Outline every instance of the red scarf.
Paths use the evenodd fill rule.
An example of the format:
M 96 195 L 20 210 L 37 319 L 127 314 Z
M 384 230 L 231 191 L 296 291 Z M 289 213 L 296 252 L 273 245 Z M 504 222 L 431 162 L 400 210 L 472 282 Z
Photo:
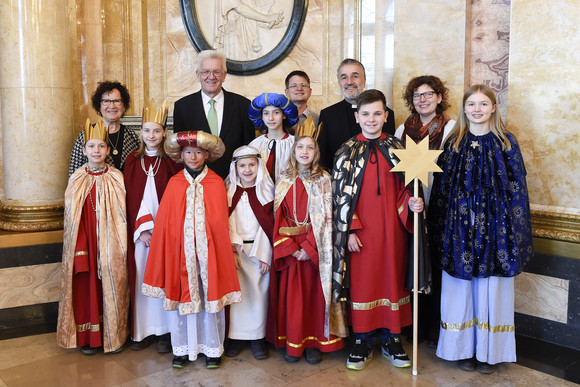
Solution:
M 443 137 L 444 128 L 450 119 L 446 114 L 437 114 L 428 124 L 424 125 L 422 123 L 418 113 L 413 113 L 408 118 L 404 124 L 404 134 L 410 137 L 417 143 L 427 136 L 429 136 L 429 148 L 432 150 L 436 149 L 436 150 L 440 149 L 441 144 Z M 401 140 L 405 141 L 405 135 Z

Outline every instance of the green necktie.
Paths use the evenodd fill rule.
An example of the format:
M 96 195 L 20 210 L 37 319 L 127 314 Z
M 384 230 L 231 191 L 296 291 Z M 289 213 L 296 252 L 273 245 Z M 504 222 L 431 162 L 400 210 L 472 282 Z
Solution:
M 209 126 L 212 134 L 216 136 L 219 136 L 218 131 L 218 125 L 217 114 L 214 104 L 215 106 L 215 101 L 214 99 L 210 99 L 209 103 L 211 104 L 210 108 L 208 112 L 208 118 L 207 116 Z

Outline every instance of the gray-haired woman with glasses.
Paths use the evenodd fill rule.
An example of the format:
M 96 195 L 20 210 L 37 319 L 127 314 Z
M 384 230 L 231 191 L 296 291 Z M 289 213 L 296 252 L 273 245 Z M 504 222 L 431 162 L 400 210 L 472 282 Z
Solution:
M 121 118 L 129 107 L 131 98 L 129 93 L 125 86 L 119 82 L 115 81 L 103 81 L 98 83 L 97 88 L 90 99 L 93 107 L 102 118 L 109 132 L 109 146 L 111 150 L 106 159 L 107 164 L 113 165 L 122 172 L 127 156 L 139 146 L 139 139 L 137 134 L 120 123 Z M 87 162 L 87 158 L 82 151 L 84 144 L 84 132 L 81 131 L 76 140 L 71 153 L 69 168 L 69 177 L 77 169 Z

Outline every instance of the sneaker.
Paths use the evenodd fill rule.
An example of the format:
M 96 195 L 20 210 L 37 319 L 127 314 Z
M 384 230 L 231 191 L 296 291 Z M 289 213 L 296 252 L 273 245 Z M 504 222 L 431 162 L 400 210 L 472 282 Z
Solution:
M 160 353 L 170 353 L 172 350 L 170 332 L 159 337 L 159 340 L 157 344 L 157 352 Z
M 321 351 L 317 348 L 306 348 L 305 351 L 305 355 L 306 361 L 310 364 L 319 364 L 322 360 Z
M 357 339 L 349 356 L 346 363 L 346 367 L 350 369 L 359 371 L 364 369 L 368 361 L 372 359 L 372 348 L 365 342 L 359 339 Z
M 253 355 L 255 359 L 260 360 L 267 359 L 269 356 L 267 346 L 263 338 L 258 340 L 252 340 L 250 344 Z
M 481 373 L 482 374 L 491 374 L 495 372 L 496 368 L 496 366 L 491 364 L 477 361 L 477 365 L 476 368 L 477 372 Z
M 229 357 L 233 357 L 238 356 L 241 352 L 247 345 L 247 344 L 246 340 L 242 340 L 230 339 L 229 338 L 227 347 L 225 351 L 225 355 Z
M 174 357 L 172 361 L 172 366 L 173 368 L 182 369 L 189 363 L 189 356 L 187 355 L 183 355 L 185 356 L 174 356 Z
M 405 352 L 403 348 L 400 340 L 400 336 L 396 336 L 390 338 L 389 342 L 381 344 L 382 355 L 389 359 L 395 367 L 403 368 L 411 366 L 411 362 L 409 358 Z
M 475 357 L 471 358 L 470 358 L 458 360 L 457 364 L 460 369 L 468 372 L 472 372 L 475 371 L 476 367 L 476 361 Z
M 220 357 L 213 358 L 211 357 L 206 357 L 206 368 L 209 369 L 216 369 L 220 367 L 222 358 Z

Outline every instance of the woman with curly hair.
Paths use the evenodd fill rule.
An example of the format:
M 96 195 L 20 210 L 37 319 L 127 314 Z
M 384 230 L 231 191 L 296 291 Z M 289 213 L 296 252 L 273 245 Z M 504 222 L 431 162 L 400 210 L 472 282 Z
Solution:
M 113 166 L 122 171 L 127 157 L 131 152 L 138 148 L 139 144 L 139 138 L 135 132 L 127 128 L 119 122 L 130 106 L 131 98 L 127 88 L 119 82 L 115 81 L 103 81 L 98 83 L 97 88 L 91 98 L 91 102 L 94 109 L 102 118 L 104 123 L 108 130 L 109 145 L 111 149 L 110 153 L 106 158 L 106 163 Z M 71 153 L 69 168 L 69 176 L 73 174 L 75 170 L 87 162 L 87 157 L 83 155 L 82 151 L 84 143 L 84 132 L 81 131 L 76 140 Z

